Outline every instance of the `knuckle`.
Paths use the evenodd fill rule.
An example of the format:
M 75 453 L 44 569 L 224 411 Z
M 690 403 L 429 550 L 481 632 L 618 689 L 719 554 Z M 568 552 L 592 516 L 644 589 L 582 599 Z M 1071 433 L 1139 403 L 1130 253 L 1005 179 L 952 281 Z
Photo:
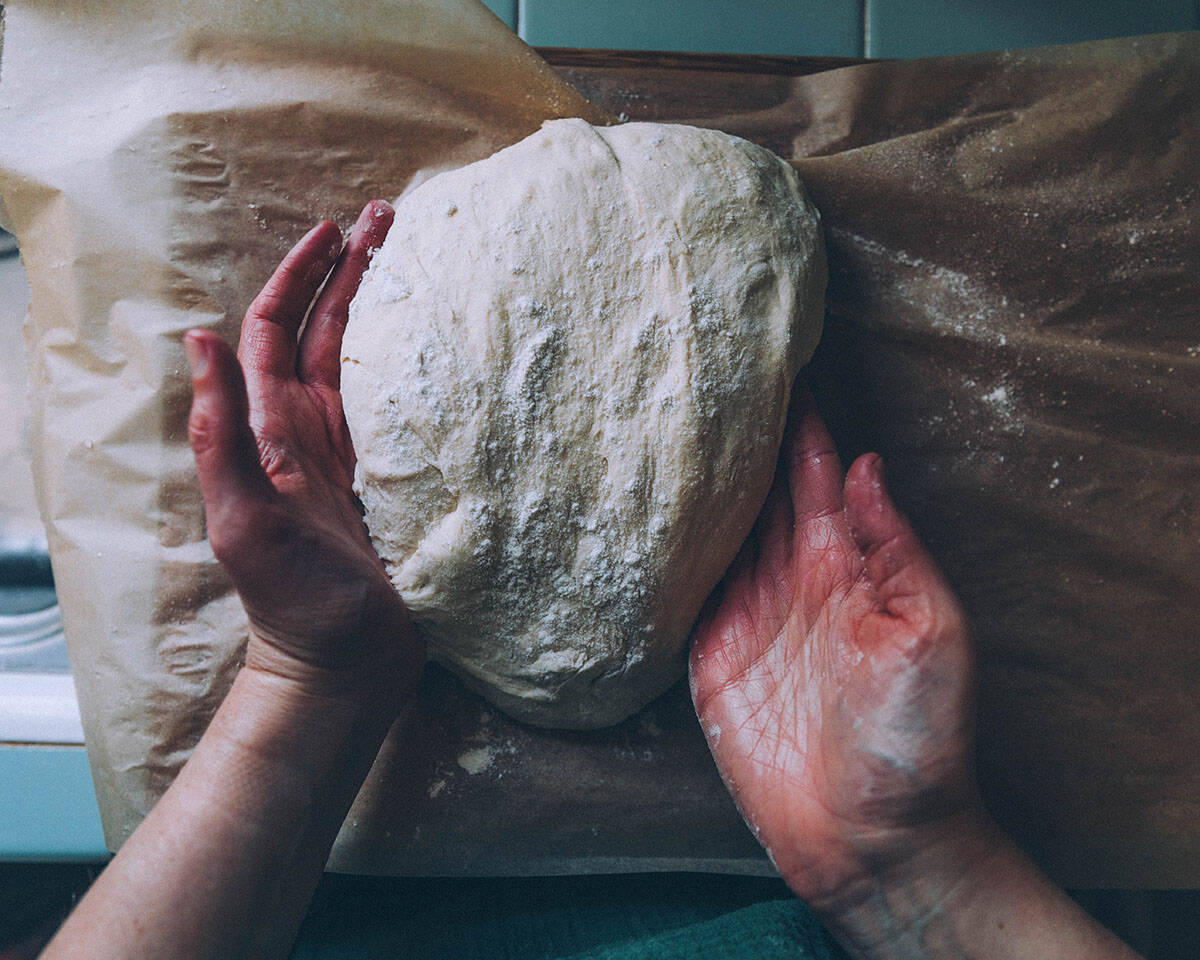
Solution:
M 283 444 L 269 437 L 261 436 L 256 437 L 257 454 L 259 462 L 266 475 L 270 478 L 285 476 L 298 472 L 296 461 Z
M 925 623 L 902 636 L 897 645 L 898 650 L 909 663 L 915 663 L 923 659 L 938 642 L 938 633 L 930 623 Z
M 274 328 L 275 320 L 257 313 L 252 309 L 246 316 L 239 353 L 246 368 L 259 371 L 265 366 L 269 366 L 269 360 L 276 351 L 277 335 Z
M 252 301 L 245 314 L 245 320 L 248 324 L 279 323 L 279 316 L 285 305 L 283 297 L 277 292 L 269 288 L 259 293 L 257 297 Z
M 966 636 L 966 624 L 961 612 L 938 603 L 935 598 L 922 596 L 911 598 L 910 608 L 906 613 L 906 620 L 910 629 L 901 635 L 897 645 L 899 651 L 911 664 L 920 661 L 933 651 L 942 649 L 949 643 Z
M 210 521 L 206 531 L 207 539 L 213 554 L 223 567 L 230 569 L 235 566 L 234 559 L 241 554 L 239 548 L 240 539 L 226 524 L 215 524 Z
M 865 552 L 868 561 L 880 561 L 887 575 L 895 575 L 911 563 L 914 545 L 911 533 L 902 529 L 868 544 Z
M 215 557 L 224 567 L 232 572 L 236 571 L 238 559 L 244 555 L 246 542 L 246 531 L 249 526 L 242 514 L 244 509 L 239 505 L 223 505 L 221 509 L 209 511 L 206 534 L 211 549 Z
M 197 457 L 202 457 L 222 443 L 224 428 L 220 418 L 206 402 L 198 401 L 193 403 L 188 422 L 188 434 L 190 443 Z
M 284 539 L 275 511 L 256 500 L 238 499 L 220 504 L 218 509 L 211 511 L 207 531 L 207 539 L 215 557 L 237 579 L 237 574 L 245 568 L 248 561 L 260 556 L 264 551 L 264 546 L 281 543 Z

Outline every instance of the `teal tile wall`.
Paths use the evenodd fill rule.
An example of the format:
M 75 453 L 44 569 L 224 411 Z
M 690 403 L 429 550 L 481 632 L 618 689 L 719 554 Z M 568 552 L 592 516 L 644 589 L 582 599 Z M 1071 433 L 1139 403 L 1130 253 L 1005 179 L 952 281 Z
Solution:
M 517 30 L 518 18 L 518 0 L 483 0 L 484 4 L 498 17 L 502 20 L 513 30 Z
M 520 0 L 520 33 L 531 45 L 708 52 L 828 56 L 861 56 L 863 47 L 862 0 Z
M 619 49 L 640 49 L 823 56 L 919 57 L 1074 42 L 1112 37 L 1200 28 L 1200 0 L 520 0 L 514 14 L 519 34 L 533 45 Z M 500 0 L 490 0 L 489 5 L 503 17 L 508 7 Z
M 975 3 L 964 0 L 865 0 L 866 54 L 873 57 L 921 57 L 1077 42 L 1125 36 L 1200 28 L 1200 4 L 1195 0 L 989 0 Z

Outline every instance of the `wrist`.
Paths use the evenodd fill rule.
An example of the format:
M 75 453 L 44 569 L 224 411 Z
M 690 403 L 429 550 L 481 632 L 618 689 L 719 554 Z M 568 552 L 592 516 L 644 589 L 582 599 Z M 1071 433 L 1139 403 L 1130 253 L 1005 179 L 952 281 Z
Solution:
M 404 614 L 397 597 L 396 606 L 401 615 L 333 643 L 326 638 L 317 646 L 308 638 L 282 637 L 262 631 L 252 617 L 243 670 L 245 684 L 254 688 L 257 696 L 276 703 L 278 707 L 303 716 L 315 712 L 390 714 L 393 721 L 414 694 L 425 661 L 425 643 Z M 321 648 L 331 649 L 331 654 L 319 654 Z
M 954 917 L 967 915 L 981 892 L 990 888 L 997 873 L 1006 870 L 1006 864 L 1022 856 L 986 813 L 965 812 L 933 827 L 913 830 L 892 856 L 871 858 L 871 866 L 834 896 L 812 906 L 852 956 L 876 957 L 885 946 L 890 946 L 889 956 L 925 956 L 918 946 L 926 946 L 926 935 L 936 917 L 938 928 L 954 924 Z M 907 942 L 912 950 L 898 949 Z
M 368 753 L 373 757 L 407 700 L 406 691 L 382 690 L 354 684 L 342 676 L 282 674 L 249 661 L 239 673 L 204 737 L 211 750 L 235 754 L 240 763 L 275 779 L 319 779 L 349 755 Z
M 382 708 L 387 704 L 396 712 L 415 688 L 425 659 L 424 640 L 415 629 L 398 594 L 379 570 L 382 583 L 353 580 L 323 594 L 319 601 L 288 606 L 278 599 L 270 607 L 245 601 L 250 629 L 245 656 L 245 669 L 277 677 L 303 701 L 314 698 Z
M 1042 960 L 1074 960 L 1081 957 L 1109 960 L 1136 960 L 1136 954 L 1086 914 L 988 819 L 980 816 L 978 825 L 931 845 L 893 869 L 876 871 L 854 900 L 822 918 L 850 957 L 859 959 L 920 960 L 968 956 L 989 957 L 1004 960 L 1038 957 Z

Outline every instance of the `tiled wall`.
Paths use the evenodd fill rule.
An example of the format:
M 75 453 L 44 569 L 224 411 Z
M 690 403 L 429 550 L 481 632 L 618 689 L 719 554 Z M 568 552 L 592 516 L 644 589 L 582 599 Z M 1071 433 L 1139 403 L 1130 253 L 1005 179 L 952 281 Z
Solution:
M 1200 28 L 1200 0 L 484 0 L 493 11 L 532 45 L 579 47 L 834 56 L 917 57 L 1072 42 L 1094 39 Z

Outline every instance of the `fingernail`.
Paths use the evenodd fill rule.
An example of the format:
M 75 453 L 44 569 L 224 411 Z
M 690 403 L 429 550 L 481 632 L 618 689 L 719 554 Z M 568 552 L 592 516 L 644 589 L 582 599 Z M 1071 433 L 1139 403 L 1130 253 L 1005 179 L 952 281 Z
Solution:
M 207 343 L 201 338 L 189 333 L 184 338 L 184 347 L 191 371 L 193 379 L 198 379 L 203 377 L 207 371 L 209 363 L 209 353 Z
M 871 469 L 872 474 L 875 480 L 879 482 L 883 482 L 885 477 L 884 465 L 882 457 L 878 454 L 874 454 Z

